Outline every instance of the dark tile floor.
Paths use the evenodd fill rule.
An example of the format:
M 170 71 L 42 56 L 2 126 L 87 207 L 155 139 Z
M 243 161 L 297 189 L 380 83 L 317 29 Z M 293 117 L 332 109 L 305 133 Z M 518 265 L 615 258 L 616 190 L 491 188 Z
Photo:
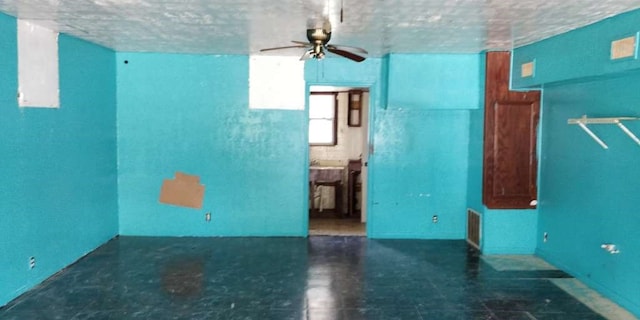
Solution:
M 480 259 L 478 252 L 463 241 L 373 240 L 360 237 L 262 238 L 159 238 L 121 237 L 113 240 L 7 305 L 0 310 L 0 319 L 307 319 L 433 319 L 437 320 L 458 319 L 604 319 L 551 283 L 549 279 L 570 277 L 561 271 L 498 271 Z

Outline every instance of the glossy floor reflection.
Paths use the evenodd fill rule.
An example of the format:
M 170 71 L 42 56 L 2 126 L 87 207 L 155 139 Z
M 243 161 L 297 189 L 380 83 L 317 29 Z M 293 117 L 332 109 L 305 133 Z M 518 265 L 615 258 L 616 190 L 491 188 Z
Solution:
M 439 319 L 605 319 L 555 285 L 554 280 L 571 278 L 566 273 L 555 270 L 534 270 L 500 271 L 483 259 L 463 241 L 375 240 L 359 237 L 262 238 L 159 238 L 121 237 L 111 241 L 1 309 L 0 319 L 310 319 Z

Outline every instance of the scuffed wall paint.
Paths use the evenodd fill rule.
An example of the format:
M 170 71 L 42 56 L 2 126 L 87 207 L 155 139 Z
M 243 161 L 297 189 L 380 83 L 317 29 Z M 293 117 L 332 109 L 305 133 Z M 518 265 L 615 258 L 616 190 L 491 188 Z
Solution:
M 439 83 L 440 87 L 450 85 L 447 92 L 457 92 L 456 95 L 437 95 L 433 104 L 422 104 L 420 98 L 406 106 L 401 104 L 387 105 L 387 77 L 393 73 L 393 56 L 380 59 L 368 59 L 365 63 L 357 64 L 341 59 L 327 59 L 323 62 L 307 62 L 305 76 L 309 84 L 370 86 L 369 142 L 374 152 L 368 157 L 367 214 L 367 235 L 374 238 L 406 238 L 461 239 L 465 236 L 469 127 L 469 110 L 442 109 L 437 106 L 464 106 L 468 108 L 479 108 L 480 74 L 462 75 L 461 81 Z M 462 61 L 469 70 L 480 71 L 480 55 L 459 56 L 433 55 L 405 55 L 399 60 L 410 65 L 411 60 L 422 61 L 421 65 L 434 66 L 441 62 Z M 425 75 L 404 80 L 421 85 Z M 427 83 L 437 83 L 439 74 L 430 74 L 431 79 Z M 433 215 L 438 215 L 440 222 L 435 225 L 432 221 Z M 437 71 L 446 72 L 447 66 L 438 66 Z M 427 96 L 431 87 L 425 86 Z M 406 66 L 401 64 L 400 72 Z
M 543 102 L 544 107 L 539 209 L 540 215 L 537 237 L 538 253 L 547 260 L 571 273 L 639 316 L 640 312 L 640 276 L 638 272 L 640 265 L 640 233 L 636 232 L 640 221 L 637 208 L 637 196 L 640 192 L 640 169 L 637 164 L 640 157 L 640 147 L 614 125 L 601 125 L 592 128 L 610 147 L 605 151 L 577 126 L 567 124 L 567 119 L 579 117 L 584 114 L 591 116 L 638 116 L 637 101 L 640 101 L 640 92 L 634 84 L 640 82 L 640 73 L 637 72 L 620 78 L 598 80 L 588 82 L 545 87 Z M 604 243 L 617 244 L 621 254 L 609 254 L 599 246 Z M 640 123 L 628 122 L 627 127 L 636 133 L 640 132 Z M 548 232 L 548 242 L 543 241 L 544 232 Z
M 306 235 L 308 155 L 306 111 L 249 110 L 247 98 L 248 57 L 118 53 L 118 106 L 120 230 L 122 234 L 153 235 L 216 235 L 249 236 Z M 369 158 L 369 235 L 373 237 L 464 238 L 469 115 L 467 110 L 429 111 L 384 110 L 380 105 L 381 59 L 369 59 L 359 65 L 344 59 L 326 59 L 322 61 L 308 61 L 305 66 L 306 85 L 369 87 L 374 155 Z M 160 207 L 155 199 L 161 178 L 178 169 L 200 176 L 207 188 L 203 210 Z M 477 98 L 479 87 L 460 89 Z M 430 217 L 439 214 L 441 223 L 432 225 Z M 205 222 L 204 212 L 212 212 L 212 223 Z M 406 178 L 412 178 L 417 183 L 407 183 Z
M 516 48 L 513 53 L 512 59 L 513 67 L 511 71 L 512 77 L 512 87 L 517 88 L 535 87 L 540 85 L 591 77 L 608 76 L 614 76 L 618 73 L 640 69 L 640 60 L 635 58 L 628 58 L 611 61 L 611 42 L 623 38 L 636 35 L 638 31 L 638 21 L 640 17 L 640 10 L 633 10 L 572 31 L 565 33 L 528 45 Z M 523 77 L 521 73 L 521 65 L 535 60 L 534 75 L 529 77 Z
M 538 215 L 537 210 L 526 209 L 489 209 L 485 207 L 483 212 L 482 210 L 481 245 L 482 254 L 533 254 L 536 249 L 537 223 Z
M 248 109 L 248 56 L 210 56 L 132 53 L 118 53 L 117 58 L 120 233 L 124 235 L 201 236 L 306 236 L 305 213 L 307 209 L 307 199 L 303 192 L 306 169 L 306 118 L 303 110 L 262 110 Z M 177 170 L 182 170 L 199 176 L 202 184 L 206 186 L 202 210 L 161 205 L 158 201 L 158 191 L 163 179 Z M 211 223 L 205 220 L 205 212 L 211 212 Z
M 469 111 L 465 110 L 448 111 L 387 109 L 389 110 L 377 110 L 375 137 L 375 168 L 369 168 L 375 172 L 376 181 L 371 187 L 371 199 L 368 214 L 370 235 L 379 238 L 419 238 L 442 239 L 462 239 L 465 235 L 466 211 Z M 439 223 L 432 223 L 433 215 L 438 215 Z
M 4 304 L 87 253 L 117 234 L 117 217 L 114 52 L 62 34 L 59 39 L 60 61 L 60 91 L 61 105 L 59 109 L 41 109 L 19 108 L 16 101 L 17 81 L 16 25 L 14 18 L 0 14 L 0 117 L 0 174 L 3 178 L 0 191 L 0 306 Z M 28 262 L 32 255 L 36 260 L 36 267 L 29 271 Z
M 395 107 L 425 109 L 478 109 L 481 93 L 478 89 L 482 87 L 480 75 L 484 73 L 481 69 L 483 55 L 479 54 L 390 54 L 389 58 L 388 89 L 387 95 L 389 107 Z
M 640 276 L 637 271 L 640 267 L 640 235 L 636 230 L 640 222 L 640 217 L 637 213 L 637 196 L 639 192 L 640 169 L 637 164 L 640 153 L 638 145 L 614 125 L 591 126 L 592 130 L 610 146 L 606 151 L 577 126 L 567 124 L 567 120 L 585 115 L 592 117 L 640 116 L 637 105 L 640 100 L 640 92 L 636 85 L 640 80 L 639 61 L 635 59 L 610 60 L 610 42 L 636 33 L 640 10 L 635 10 L 513 51 L 513 66 L 536 59 L 535 77 L 521 78 L 517 72 L 512 73 L 514 87 L 539 86 L 543 87 L 540 156 L 537 243 L 537 253 L 628 309 L 640 317 Z M 604 243 L 617 244 L 620 254 L 611 254 L 599 247 Z M 624 124 L 633 132 L 640 133 L 640 123 L 633 121 Z

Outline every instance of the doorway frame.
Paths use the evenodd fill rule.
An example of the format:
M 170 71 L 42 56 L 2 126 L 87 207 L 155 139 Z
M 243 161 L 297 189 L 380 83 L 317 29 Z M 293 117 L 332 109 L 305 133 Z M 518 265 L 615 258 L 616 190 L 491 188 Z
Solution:
M 348 87 L 353 88 L 366 89 L 369 93 L 367 119 L 367 127 L 365 131 L 367 135 L 367 158 L 366 205 L 366 237 L 369 238 L 372 233 L 371 222 L 374 217 L 371 210 L 373 201 L 372 183 L 374 179 L 374 154 L 372 146 L 374 146 L 373 138 L 376 111 L 379 107 L 381 98 L 379 85 L 377 82 L 355 81 L 311 81 L 305 80 L 305 99 L 303 133 L 305 141 L 305 153 L 303 167 L 304 168 L 302 185 L 303 189 L 303 201 L 305 201 L 302 223 L 303 222 L 304 237 L 309 237 L 309 171 L 310 155 L 309 136 L 309 98 L 311 86 Z

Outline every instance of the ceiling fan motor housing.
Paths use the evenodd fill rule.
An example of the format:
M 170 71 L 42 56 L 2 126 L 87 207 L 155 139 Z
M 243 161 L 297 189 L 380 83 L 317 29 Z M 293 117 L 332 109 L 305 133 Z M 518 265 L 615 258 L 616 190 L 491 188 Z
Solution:
M 314 29 L 307 29 L 307 38 L 310 43 L 323 45 L 327 43 L 330 40 L 331 36 L 331 32 L 327 32 L 323 29 L 321 28 L 318 28 Z
M 366 58 L 350 51 L 355 51 L 362 54 L 367 54 L 367 51 L 361 48 L 338 45 L 327 45 L 331 38 L 331 30 L 329 25 L 322 28 L 307 28 L 307 35 L 308 43 L 300 41 L 291 41 L 296 45 L 270 48 L 260 50 L 261 52 L 265 51 L 278 50 L 293 48 L 305 48 L 307 50 L 301 58 L 302 61 L 311 58 L 319 60 L 325 58 L 325 50 L 356 62 L 363 62 Z

